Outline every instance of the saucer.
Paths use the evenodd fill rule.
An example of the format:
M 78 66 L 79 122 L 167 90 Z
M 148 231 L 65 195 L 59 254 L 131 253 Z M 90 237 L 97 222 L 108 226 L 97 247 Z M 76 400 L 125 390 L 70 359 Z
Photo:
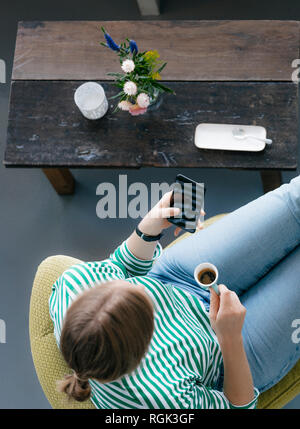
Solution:
M 194 140 L 196 147 L 203 149 L 228 150 L 235 151 L 251 151 L 255 152 L 262 151 L 265 147 L 266 143 L 251 137 L 248 137 L 241 140 L 234 136 L 233 131 L 237 129 L 240 130 L 247 134 L 262 138 L 266 138 L 266 128 L 260 126 L 239 125 L 225 124 L 201 123 L 196 127 L 195 136 L 195 140 Z

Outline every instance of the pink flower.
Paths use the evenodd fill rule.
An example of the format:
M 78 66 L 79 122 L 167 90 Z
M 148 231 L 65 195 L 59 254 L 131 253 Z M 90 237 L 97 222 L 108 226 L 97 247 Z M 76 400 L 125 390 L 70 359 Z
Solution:
M 124 60 L 121 66 L 122 70 L 126 73 L 129 73 L 133 71 L 135 67 L 134 61 L 130 60 L 131 59 L 127 59 L 125 60 Z
M 130 81 L 127 81 L 124 86 L 124 90 L 125 94 L 132 96 L 136 94 L 137 92 L 137 86 L 134 82 Z
M 119 101 L 118 106 L 119 108 L 124 111 L 129 111 L 130 109 L 133 105 L 133 104 L 126 100 L 124 100 L 120 102 Z
M 148 107 L 150 103 L 150 99 L 148 95 L 145 93 L 140 93 L 137 98 L 137 104 L 142 108 L 146 108 Z
M 137 104 L 133 105 L 132 106 L 129 110 L 129 113 L 133 116 L 135 116 L 143 114 L 147 111 L 147 108 L 143 108 L 141 107 Z

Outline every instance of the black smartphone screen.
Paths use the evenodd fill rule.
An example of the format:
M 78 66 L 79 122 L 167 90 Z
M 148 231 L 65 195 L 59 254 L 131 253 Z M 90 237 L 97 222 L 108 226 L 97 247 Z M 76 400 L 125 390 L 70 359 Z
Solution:
M 203 183 L 198 183 L 179 173 L 176 178 L 173 188 L 173 193 L 171 199 L 171 206 L 180 208 L 182 213 L 178 216 L 168 218 L 169 222 L 186 231 L 192 233 L 196 231 L 197 224 L 200 214 L 201 209 L 204 207 L 204 195 L 206 191 L 205 187 Z

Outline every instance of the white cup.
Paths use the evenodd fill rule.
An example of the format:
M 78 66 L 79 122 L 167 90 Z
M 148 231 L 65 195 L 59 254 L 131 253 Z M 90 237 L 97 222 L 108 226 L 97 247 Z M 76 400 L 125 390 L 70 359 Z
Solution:
M 218 296 L 220 294 L 217 282 L 219 275 L 218 270 L 216 266 L 208 262 L 204 262 L 206 263 L 201 263 L 197 266 L 196 267 L 194 271 L 194 277 L 199 286 L 207 290 L 211 287 L 212 287 L 215 292 L 216 292 Z M 198 274 L 205 269 L 209 269 L 215 272 L 215 278 L 213 282 L 208 284 L 201 283 L 198 277 Z
M 108 103 L 103 87 L 99 84 L 95 82 L 86 82 L 78 87 L 75 92 L 74 96 L 74 100 L 77 106 L 85 118 L 89 119 L 98 119 L 104 116 L 108 109 Z

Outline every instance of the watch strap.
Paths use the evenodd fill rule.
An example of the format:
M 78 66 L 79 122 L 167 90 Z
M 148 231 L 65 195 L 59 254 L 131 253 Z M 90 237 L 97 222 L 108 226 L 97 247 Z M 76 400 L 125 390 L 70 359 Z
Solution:
M 150 235 L 143 233 L 137 226 L 135 230 L 135 231 L 137 235 L 145 241 L 148 242 L 156 241 L 160 239 L 163 235 L 162 233 L 159 234 L 155 236 Z

